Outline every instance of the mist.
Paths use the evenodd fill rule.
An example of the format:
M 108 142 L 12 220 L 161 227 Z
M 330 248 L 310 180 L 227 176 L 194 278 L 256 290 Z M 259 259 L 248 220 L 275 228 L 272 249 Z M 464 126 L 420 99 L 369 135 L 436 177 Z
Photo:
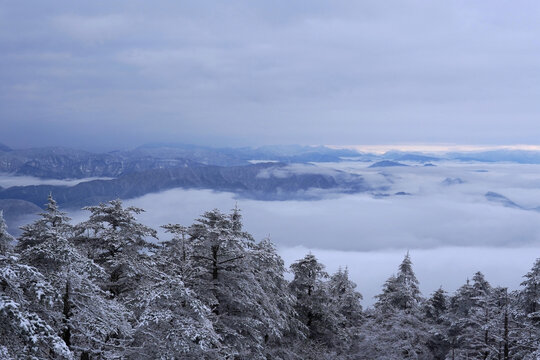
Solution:
M 138 217 L 142 222 L 159 230 L 159 237 L 163 240 L 170 237 L 157 227 L 169 223 L 189 225 L 204 212 L 216 208 L 227 212 L 237 204 L 243 213 L 245 228 L 258 240 L 268 237 L 277 244 L 280 253 L 288 265 L 312 251 L 326 266 L 330 273 L 347 266 L 351 276 L 364 296 L 364 305 L 371 305 L 384 282 L 396 269 L 406 252 L 410 251 L 424 295 L 428 295 L 441 286 L 451 292 L 460 286 L 477 271 L 482 271 L 492 284 L 517 289 L 523 276 L 540 254 L 540 213 L 533 209 L 540 204 L 540 165 L 531 165 L 441 162 L 437 167 L 410 166 L 380 169 L 370 168 L 365 163 L 347 162 L 334 164 L 316 164 L 332 171 L 343 171 L 362 175 L 374 190 L 368 193 L 352 194 L 331 193 L 319 201 L 261 201 L 241 198 L 232 193 L 198 190 L 175 189 L 127 200 L 125 204 L 141 207 L 147 211 Z M 489 190 L 508 197 L 523 208 L 508 207 L 501 203 L 490 201 L 484 196 Z M 82 221 L 88 215 L 83 211 L 69 212 L 75 221 Z M 303 166 L 290 166 L 284 172 L 307 171 Z M 446 178 L 461 179 L 461 183 L 447 185 Z M 393 195 L 400 191 L 410 195 Z

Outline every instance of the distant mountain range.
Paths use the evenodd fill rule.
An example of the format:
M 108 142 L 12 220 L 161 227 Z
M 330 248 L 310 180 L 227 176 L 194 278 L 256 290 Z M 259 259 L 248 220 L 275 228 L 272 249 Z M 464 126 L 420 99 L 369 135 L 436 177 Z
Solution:
M 409 166 L 395 161 L 384 160 L 375 163 L 369 166 L 371 168 L 390 167 L 402 167 Z
M 253 161 L 273 161 L 287 164 L 296 163 L 354 161 L 365 161 L 378 163 L 374 166 L 392 166 L 397 162 L 429 164 L 447 160 L 460 161 L 496 162 L 502 161 L 526 164 L 540 164 L 540 151 L 500 150 L 469 152 L 457 152 L 433 155 L 416 152 L 390 151 L 383 154 L 363 153 L 347 149 L 337 149 L 321 146 L 265 146 L 257 148 L 216 148 L 207 146 L 176 144 L 149 144 L 127 151 L 115 151 L 104 153 L 96 153 L 60 147 L 25 149 L 13 149 L 0 143 L 0 172 L 18 175 L 26 175 L 44 178 L 65 179 L 96 177 L 117 177 L 122 175 L 150 170 L 211 165 L 226 167 L 248 165 Z
M 332 173 L 319 173 L 315 170 L 297 173 L 287 168 L 287 164 L 317 162 L 337 162 L 343 157 L 357 156 L 357 152 L 350 150 L 336 150 L 325 147 L 299 146 L 269 146 L 257 148 L 216 148 L 192 145 L 166 144 L 154 144 L 142 146 L 133 150 L 97 153 L 57 147 L 15 150 L 0 143 L 0 172 L 12 175 L 23 175 L 49 179 L 79 179 L 95 177 L 107 177 L 112 179 L 87 181 L 73 186 L 35 185 L 0 188 L 0 209 L 4 210 L 6 219 L 13 224 L 19 217 L 37 213 L 37 209 L 42 207 L 50 192 L 63 207 L 80 207 L 117 198 L 127 199 L 178 187 L 190 189 L 208 189 L 233 192 L 240 196 L 264 200 L 315 199 L 322 192 L 358 192 L 367 190 L 367 186 L 361 176 L 336 171 Z M 264 171 L 266 176 L 259 176 Z
M 12 175 L 24 175 L 49 179 L 82 179 L 96 177 L 113 178 L 83 182 L 73 186 L 34 185 L 0 188 L 0 209 L 4 209 L 7 219 L 34 212 L 44 203 L 50 191 L 63 207 L 78 207 L 118 198 L 130 198 L 178 187 L 192 189 L 208 189 L 233 192 L 240 196 L 264 200 L 315 199 L 325 192 L 362 192 L 371 190 L 361 176 L 339 171 L 327 171 L 309 164 L 315 162 L 329 162 L 352 161 L 371 162 L 371 168 L 381 168 L 419 164 L 431 166 L 440 161 L 477 161 L 484 162 L 507 161 L 521 163 L 540 164 L 540 152 L 516 150 L 504 150 L 440 154 L 435 155 L 415 152 L 390 151 L 384 154 L 362 153 L 353 150 L 337 149 L 321 146 L 267 146 L 256 148 L 216 148 L 205 146 L 177 144 L 149 144 L 127 151 L 117 151 L 98 153 L 58 147 L 27 149 L 16 149 L 0 144 L 0 172 Z M 490 193 L 487 200 L 510 204 Z M 445 185 L 458 184 L 460 179 L 445 179 Z M 301 170 L 294 164 L 301 164 Z
M 95 153 L 60 147 L 13 150 L 6 146 L 0 144 L 0 172 L 21 175 L 27 175 L 45 178 L 63 179 L 72 178 L 101 177 L 116 177 L 127 174 L 149 170 L 185 167 L 193 167 L 199 165 L 234 166 L 249 165 L 251 160 L 269 160 L 286 163 L 327 162 L 340 161 L 342 157 L 359 155 L 353 150 L 336 150 L 325 147 L 293 146 L 280 147 L 276 146 L 270 146 L 258 148 L 215 148 L 191 145 L 145 145 L 130 151 L 116 151 L 105 153 Z
M 157 169 L 128 173 L 111 180 L 97 180 L 80 183 L 74 186 L 55 186 L 47 185 L 15 186 L 0 191 L 0 199 L 21 199 L 38 205 L 42 205 L 48 194 L 52 192 L 56 200 L 61 204 L 68 207 L 79 207 L 116 198 L 133 198 L 152 192 L 156 192 L 174 188 L 201 189 L 208 189 L 233 192 L 245 197 L 267 200 L 302 199 L 312 199 L 317 196 L 309 191 L 315 189 L 345 192 L 359 192 L 369 190 L 361 176 L 336 171 L 333 175 L 310 173 L 281 172 L 279 176 L 259 176 L 262 170 L 281 170 L 286 168 L 286 164 L 276 163 L 264 163 L 243 166 L 222 167 L 209 165 L 201 165 L 162 169 Z

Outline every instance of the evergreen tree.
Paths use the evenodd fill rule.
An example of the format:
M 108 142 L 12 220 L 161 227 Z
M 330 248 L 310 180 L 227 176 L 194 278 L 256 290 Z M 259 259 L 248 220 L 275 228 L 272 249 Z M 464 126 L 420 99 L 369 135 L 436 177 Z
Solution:
M 530 321 L 536 324 L 540 327 L 540 258 L 537 258 L 531 270 L 524 276 L 525 280 L 520 284 L 523 288 L 521 292 L 521 305 L 523 309 Z
M 192 275 L 186 279 L 187 286 L 193 289 L 200 297 L 204 304 L 211 309 L 215 320 L 214 327 L 222 339 L 222 351 L 226 356 L 244 359 L 253 359 L 264 358 L 270 338 L 277 339 L 286 328 L 287 324 L 279 320 L 283 317 L 278 305 L 269 300 L 270 296 L 280 296 L 280 293 L 270 294 L 266 290 L 277 284 L 265 284 L 257 279 L 261 274 L 261 269 L 257 267 L 256 253 L 258 248 L 251 235 L 243 230 L 240 211 L 236 208 L 229 214 L 225 214 L 216 209 L 205 213 L 196 223 L 189 228 Z M 274 268 L 273 273 L 278 274 Z
M 384 284 L 382 293 L 376 296 L 377 300 L 374 311 L 368 313 L 368 319 L 362 329 L 362 342 L 360 346 L 360 353 L 364 359 L 432 359 L 433 355 L 427 345 L 430 339 L 429 328 L 423 320 L 423 315 L 420 307 L 422 300 L 418 286 L 418 281 L 413 271 L 409 253 L 407 253 L 399 267 L 397 275 L 392 275 Z
M 183 273 L 178 272 L 179 267 L 175 266 L 175 262 L 171 263 L 169 255 L 158 252 L 153 262 L 159 267 L 146 274 L 132 298 L 136 320 L 133 349 L 128 357 L 132 359 L 143 359 L 154 358 L 171 359 L 180 357 L 184 359 L 212 359 L 217 357 L 220 344 L 220 338 L 213 327 L 211 310 L 197 298 L 197 294 L 187 288 L 182 280 Z
M 448 308 L 448 298 L 445 291 L 441 287 L 435 291 L 427 301 L 425 305 L 425 309 L 426 317 L 436 323 L 440 323 L 444 320 L 444 316 L 447 312 Z
M 421 301 L 420 291 L 418 285 L 419 283 L 412 268 L 412 264 L 408 251 L 399 267 L 399 270 L 397 276 L 392 275 L 385 283 L 382 294 L 377 296 L 378 301 L 375 306 L 382 311 L 392 311 L 392 309 L 411 311 L 417 307 Z
M 341 316 L 341 320 L 338 324 L 340 331 L 337 333 L 343 335 L 336 339 L 335 347 L 339 349 L 338 353 L 351 353 L 354 351 L 353 347 L 358 343 L 359 339 L 358 330 L 363 317 L 362 308 L 360 302 L 362 295 L 356 291 L 356 284 L 349 279 L 348 269 L 343 270 L 340 269 L 332 275 L 328 283 L 329 294 L 334 311 Z
M 508 358 L 510 344 L 509 331 L 509 322 L 508 298 L 506 289 L 500 288 L 493 289 L 482 273 L 478 271 L 473 277 L 473 284 L 467 283 L 458 290 L 451 300 L 450 316 L 451 323 L 448 332 L 450 342 L 452 346 L 451 353 L 452 358 L 469 357 L 481 359 L 497 359 Z
M 105 273 L 103 269 L 81 253 L 65 235 L 72 233 L 66 214 L 59 211 L 53 198 L 49 196 L 48 208 L 33 225 L 26 227 L 25 244 L 19 247 L 21 262 L 36 267 L 41 273 L 45 275 L 54 291 L 54 296 L 51 301 L 52 306 L 48 314 L 55 327 L 59 328 L 59 332 L 66 345 L 76 353 L 98 354 L 111 356 L 117 353 L 117 349 L 125 345 L 125 338 L 130 332 L 130 327 L 127 321 L 127 313 L 123 306 L 112 300 L 106 298 L 106 293 L 102 291 L 97 284 L 105 278 Z M 40 241 L 32 241 L 30 234 Z
M 139 280 L 147 269 L 148 252 L 157 247 L 146 239 L 152 237 L 157 239 L 157 234 L 155 230 L 143 225 L 137 221 L 134 215 L 139 214 L 145 210 L 135 207 L 123 207 L 121 200 L 117 199 L 104 204 L 83 208 L 91 212 L 89 219 L 76 227 L 77 236 L 76 241 L 86 252 L 90 258 L 103 267 L 108 275 L 108 279 L 104 284 L 104 289 L 108 291 L 115 297 L 125 294 L 135 288 Z
M 265 296 L 259 298 L 261 303 L 259 304 L 265 323 L 264 328 L 265 356 L 272 358 L 291 358 L 294 350 L 291 348 L 296 340 L 303 340 L 303 337 L 305 329 L 302 323 L 298 320 L 298 316 L 294 307 L 296 299 L 289 290 L 288 283 L 284 277 L 286 271 L 283 260 L 278 254 L 274 244 L 268 239 L 265 239 L 254 245 L 252 252 L 252 266 L 255 278 L 257 281 Z
M 324 265 L 319 262 L 313 254 L 307 254 L 305 257 L 293 263 L 290 267 L 294 275 L 294 279 L 290 282 L 290 288 L 293 294 L 296 298 L 296 308 L 300 321 L 304 324 L 307 329 L 307 336 L 313 342 L 317 342 L 332 350 L 346 335 L 345 331 L 340 325 L 346 322 L 345 317 L 338 312 L 338 308 L 333 304 L 327 281 L 329 277 L 324 269 Z
M 14 240 L 13 236 L 10 235 L 7 230 L 7 226 L 4 219 L 2 210 L 0 210 L 0 255 L 7 255 L 11 250 L 14 244 Z
M 518 354 L 524 358 L 532 358 L 540 357 L 540 258 L 535 261 L 532 268 L 528 273 L 524 275 L 525 280 L 521 283 L 522 289 L 515 294 L 516 300 L 513 302 L 516 304 L 509 318 L 512 320 L 515 316 L 515 322 L 520 326 L 515 326 L 515 330 L 511 331 L 510 338 L 512 347 L 512 351 Z
M 59 211 L 57 204 L 51 194 L 49 194 L 45 212 L 41 213 L 39 218 L 31 224 L 27 225 L 21 227 L 22 233 L 18 238 L 17 249 L 18 253 L 24 251 L 26 248 L 37 245 L 52 237 L 62 236 L 68 239 L 72 234 L 72 227 L 69 223 L 71 219 L 63 212 Z
M 19 263 L 15 254 L 0 255 L 0 356 L 4 359 L 43 359 L 47 358 L 66 359 L 73 359 L 73 355 L 54 327 L 53 304 L 55 303 L 56 293 L 54 288 L 45 277 L 34 267 Z
M 429 326 L 429 330 L 430 336 L 427 345 L 436 360 L 445 360 L 450 348 L 450 344 L 448 339 L 447 330 L 450 325 L 448 318 L 448 312 L 449 306 L 448 301 L 448 297 L 445 291 L 440 286 L 423 305 L 425 317 L 425 321 Z

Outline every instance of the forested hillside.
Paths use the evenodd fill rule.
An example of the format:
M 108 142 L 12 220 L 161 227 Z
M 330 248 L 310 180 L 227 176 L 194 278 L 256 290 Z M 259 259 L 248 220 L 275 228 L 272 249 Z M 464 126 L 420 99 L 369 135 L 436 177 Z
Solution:
M 408 252 L 395 273 L 385 282 L 373 308 L 363 309 L 359 303 L 362 297 L 349 277 L 346 267 L 329 275 L 314 255 L 309 254 L 293 263 L 288 271 L 270 239 L 257 241 L 243 229 L 241 212 L 237 207 L 226 214 L 216 209 L 206 212 L 192 225 L 163 224 L 171 239 L 159 241 L 156 230 L 137 222 L 136 217 L 143 209 L 124 206 L 119 199 L 88 208 L 89 218 L 74 225 L 50 195 L 45 210 L 36 221 L 23 227 L 17 241 L 10 235 L 0 215 L 0 359 L 537 359 L 540 353 L 540 258 L 524 277 L 521 290 L 513 292 L 491 285 L 479 271 L 452 295 L 440 289 L 424 297 L 420 292 Z M 290 281 L 285 278 L 286 271 L 292 272 Z

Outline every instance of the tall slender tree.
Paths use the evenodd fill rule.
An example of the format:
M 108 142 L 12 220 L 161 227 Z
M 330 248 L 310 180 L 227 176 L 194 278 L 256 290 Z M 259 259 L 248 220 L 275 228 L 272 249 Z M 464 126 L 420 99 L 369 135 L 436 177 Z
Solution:
M 2 210 L 0 210 L 0 255 L 7 255 L 7 253 L 11 250 L 14 245 L 15 240 L 12 235 L 11 236 L 7 230 L 7 226 L 4 219 Z

